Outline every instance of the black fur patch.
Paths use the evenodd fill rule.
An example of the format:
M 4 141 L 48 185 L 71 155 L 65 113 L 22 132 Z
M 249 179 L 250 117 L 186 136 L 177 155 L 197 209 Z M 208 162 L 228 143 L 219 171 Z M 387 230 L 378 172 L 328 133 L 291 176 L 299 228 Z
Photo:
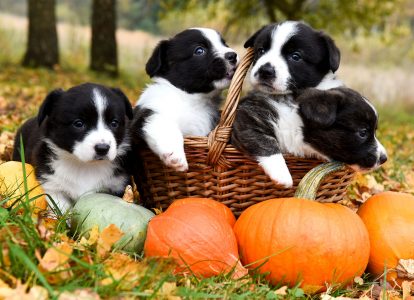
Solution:
M 210 41 L 199 30 L 193 29 L 188 29 L 167 40 L 160 41 L 146 65 L 146 70 L 149 76 L 158 76 L 166 79 L 175 86 L 189 93 L 208 93 L 214 90 L 213 82 L 225 78 L 227 70 L 225 60 L 217 56 L 214 52 L 214 48 Z M 195 49 L 200 46 L 205 50 L 205 54 L 201 55 L 195 55 Z

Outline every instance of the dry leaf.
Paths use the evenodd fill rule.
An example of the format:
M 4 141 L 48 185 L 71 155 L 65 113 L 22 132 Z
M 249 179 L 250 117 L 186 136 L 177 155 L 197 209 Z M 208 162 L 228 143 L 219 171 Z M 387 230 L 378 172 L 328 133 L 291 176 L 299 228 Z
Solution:
M 101 299 L 99 295 L 99 294 L 90 289 L 76 289 L 78 290 L 70 291 L 72 292 L 66 291 L 59 295 L 58 300 L 81 300 L 79 299 L 86 300 L 99 300 Z
M 27 284 L 22 284 L 18 281 L 15 288 L 12 288 L 6 284 L 0 286 L 0 299 L 11 300 L 39 300 L 48 299 L 48 293 L 46 289 L 40 286 L 32 286 L 29 291 Z
M 288 287 L 287 286 L 283 286 L 281 287 L 274 292 L 276 293 L 274 294 L 283 296 L 287 295 L 287 291 Z
M 139 282 L 143 275 L 145 274 L 147 267 L 144 263 L 135 260 L 129 256 L 125 254 L 121 253 L 112 253 L 109 258 L 104 261 L 104 265 L 105 271 L 110 277 L 104 279 L 101 282 L 102 285 L 108 285 L 114 283 L 112 282 L 120 281 L 118 288 L 122 290 L 130 290 L 134 288 Z
M 158 292 L 158 295 L 163 297 L 169 300 L 177 300 L 181 299 L 181 298 L 173 294 L 176 292 L 177 287 L 176 282 L 164 282 Z
M 127 185 L 125 189 L 124 194 L 122 198 L 123 200 L 127 202 L 132 203 L 134 202 L 134 194 L 133 189 L 131 185 Z
M 403 300 L 406 300 L 411 294 L 411 290 L 414 283 L 414 281 L 403 281 L 402 284 L 402 296 Z
M 68 279 L 73 276 L 72 270 L 68 270 L 70 266 L 68 262 L 73 250 L 72 246 L 66 242 L 61 242 L 56 244 L 51 248 L 48 249 L 44 255 L 40 260 L 38 266 L 40 271 L 44 274 L 47 279 L 49 283 L 57 284 Z
M 45 217 L 39 217 L 38 220 L 37 229 L 39 233 L 39 236 L 44 240 L 49 241 L 51 237 L 55 234 L 55 228 L 58 221 L 57 219 Z
M 109 225 L 109 226 L 103 229 L 99 236 L 97 243 L 97 254 L 99 258 L 102 258 L 107 257 L 108 253 L 110 252 L 111 248 L 124 234 L 116 225 L 112 224 Z
M 354 278 L 354 282 L 359 285 L 363 285 L 364 281 L 360 276 L 358 276 Z
M 98 225 L 94 225 L 90 231 L 89 233 L 89 237 L 88 239 L 83 236 L 79 242 L 79 245 L 82 246 L 89 246 L 93 245 L 98 242 L 99 236 L 99 230 Z

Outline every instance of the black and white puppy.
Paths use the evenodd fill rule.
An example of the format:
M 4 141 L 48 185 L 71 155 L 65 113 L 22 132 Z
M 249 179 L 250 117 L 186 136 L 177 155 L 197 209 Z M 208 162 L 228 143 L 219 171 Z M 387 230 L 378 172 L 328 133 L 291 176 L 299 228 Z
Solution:
M 206 136 L 215 126 L 219 118 L 220 93 L 224 88 L 228 87 L 236 68 L 238 61 L 237 53 L 233 49 L 229 48 L 222 37 L 217 31 L 206 28 L 192 28 L 183 31 L 170 39 L 161 41 L 156 47 L 146 65 L 146 71 L 153 81 L 144 91 L 140 97 L 134 110 L 134 120 L 132 126 L 132 133 L 135 138 L 144 139 L 150 148 L 162 161 L 165 165 L 177 171 L 186 171 L 188 167 L 183 145 L 183 137 L 189 135 Z
M 334 72 L 338 69 L 340 62 L 340 52 L 332 39 L 327 35 L 321 31 L 317 31 L 304 23 L 295 21 L 287 21 L 282 23 L 266 25 L 262 28 L 246 41 L 245 48 L 254 47 L 254 58 L 250 75 L 250 82 L 255 90 L 259 90 L 271 94 L 284 94 L 293 92 L 297 90 L 309 87 L 316 87 L 320 89 L 326 89 L 334 87 L 341 86 L 342 82 L 336 79 Z
M 121 196 L 130 178 L 124 168 L 124 161 L 130 148 L 130 139 L 128 133 L 128 119 L 132 119 L 132 106 L 123 92 L 116 88 L 109 88 L 97 84 L 87 83 L 70 88 L 66 91 L 59 89 L 50 92 L 43 102 L 36 117 L 26 121 L 16 134 L 15 146 L 13 156 L 13 160 L 20 160 L 20 135 L 22 135 L 26 161 L 35 167 L 36 176 L 47 194 L 49 194 L 62 212 L 67 211 L 81 195 L 90 192 L 107 192 Z
M 291 176 L 282 153 L 289 153 L 302 157 L 314 157 L 347 163 L 356 170 L 369 170 L 377 167 L 387 160 L 386 151 L 377 139 L 375 135 L 378 119 L 376 110 L 363 96 L 348 88 L 340 87 L 327 90 L 311 88 L 305 89 L 296 99 L 290 95 L 271 95 L 261 92 L 253 92 L 245 98 L 237 113 L 237 121 L 234 126 L 232 140 L 234 146 L 253 157 L 262 167 L 267 175 L 275 182 L 286 187 L 291 187 L 293 183 Z
M 245 47 L 254 47 L 254 59 L 250 75 L 250 81 L 254 90 L 241 100 L 237 111 L 232 133 L 232 144 L 241 151 L 256 160 L 273 181 L 286 187 L 293 186 L 292 178 L 281 153 L 287 152 L 299 156 L 315 156 L 328 159 L 336 159 L 363 168 L 372 168 L 386 160 L 385 148 L 374 137 L 377 116 L 375 110 L 363 97 L 349 89 L 344 89 L 323 92 L 321 91 L 343 86 L 342 82 L 335 78 L 334 72 L 338 69 L 340 61 L 340 52 L 331 38 L 321 31 L 317 31 L 302 22 L 288 21 L 277 24 L 268 25 L 259 30 L 245 43 Z M 370 135 L 371 146 L 361 147 L 360 153 L 356 153 L 359 142 L 353 138 L 360 133 Z M 335 102 L 337 98 L 345 98 L 339 102 L 354 106 L 347 109 L 356 114 L 347 121 L 341 117 L 346 111 L 344 107 Z M 308 93 L 302 93 L 300 100 L 294 101 L 299 92 L 308 88 L 317 88 L 312 93 L 318 96 L 312 96 Z M 327 118 L 329 113 L 331 117 L 326 124 L 310 123 L 310 119 Z M 343 127 L 344 131 L 328 131 L 338 125 Z M 330 148 L 322 147 L 320 143 L 329 144 L 337 153 Z M 308 97 L 314 101 L 300 105 Z M 323 131 L 328 132 L 323 138 L 317 134 Z M 364 164 L 364 155 L 372 158 Z M 362 116 L 359 123 L 356 116 Z M 331 106 L 325 102 L 332 100 Z M 342 141 L 347 141 L 349 145 L 345 145 Z M 338 114 L 333 113 L 338 109 Z M 351 157 L 346 157 L 347 152 Z

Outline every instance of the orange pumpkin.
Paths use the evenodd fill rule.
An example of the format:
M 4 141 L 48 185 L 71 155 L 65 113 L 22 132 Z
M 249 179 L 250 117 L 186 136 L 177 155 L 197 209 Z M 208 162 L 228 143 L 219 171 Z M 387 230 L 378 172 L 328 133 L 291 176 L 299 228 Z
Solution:
M 295 197 L 274 199 L 269 200 L 253 205 L 243 212 L 236 222 L 234 229 L 239 247 L 241 260 L 244 265 L 250 265 L 261 273 L 269 272 L 267 278 L 274 284 L 281 283 L 293 286 L 300 282 L 300 286 L 308 293 L 325 290 L 327 284 L 344 284 L 352 281 L 354 277 L 362 274 L 367 266 L 370 247 L 368 233 L 361 219 L 348 208 L 339 204 L 324 204 L 308 200 L 315 197 L 317 186 L 305 186 L 302 181 Z
M 223 215 L 223 217 L 227 220 L 231 227 L 233 227 L 236 221 L 236 219 L 230 208 L 229 208 L 225 205 L 215 200 L 207 198 L 197 198 L 193 197 L 195 198 L 185 198 L 177 200 L 176 200 L 170 205 L 168 209 L 169 209 L 185 204 L 190 203 L 194 203 L 198 204 L 205 205 L 216 210 L 218 214 Z
M 144 247 L 144 252 L 147 257 L 171 257 L 175 259 L 178 264 L 176 272 L 183 273 L 191 273 L 201 277 L 209 277 L 234 270 L 232 274 L 233 278 L 238 278 L 247 274 L 247 270 L 243 268 L 238 259 L 238 255 L 237 242 L 233 231 L 231 227 L 223 216 L 217 215 L 217 211 L 207 206 L 191 203 L 187 203 L 178 206 L 161 214 L 156 216 L 150 220 L 147 231 L 147 235 Z
M 367 227 L 369 233 L 371 248 L 368 271 L 377 276 L 381 276 L 387 268 L 387 280 L 392 283 L 397 283 L 401 285 L 402 281 L 407 280 L 413 280 L 414 276 L 414 196 L 406 193 L 394 192 L 389 191 L 377 194 L 371 197 L 359 208 L 358 213 Z

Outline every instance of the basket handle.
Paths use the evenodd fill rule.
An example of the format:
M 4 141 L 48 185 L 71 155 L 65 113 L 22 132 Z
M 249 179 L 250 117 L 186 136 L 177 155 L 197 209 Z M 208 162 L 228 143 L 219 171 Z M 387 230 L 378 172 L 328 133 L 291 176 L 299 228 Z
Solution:
M 208 146 L 209 150 L 207 158 L 208 164 L 213 165 L 217 164 L 227 168 L 230 165 L 221 155 L 227 144 L 230 138 L 233 123 L 234 123 L 236 111 L 240 98 L 243 82 L 249 68 L 253 60 L 254 52 L 254 48 L 248 48 L 247 51 L 236 70 L 230 85 L 225 103 L 224 104 L 220 119 L 218 125 L 212 130 L 208 136 Z

